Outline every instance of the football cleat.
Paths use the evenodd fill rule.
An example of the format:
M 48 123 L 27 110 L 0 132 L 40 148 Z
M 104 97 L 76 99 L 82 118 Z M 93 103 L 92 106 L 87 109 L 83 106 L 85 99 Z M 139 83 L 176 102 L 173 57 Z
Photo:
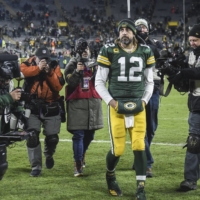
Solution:
M 122 192 L 119 186 L 118 185 L 117 180 L 116 182 L 116 177 L 114 172 L 110 173 L 111 172 L 107 172 L 106 175 L 106 179 L 109 192 L 112 196 L 122 196 Z
M 137 189 L 136 194 L 136 200 L 146 200 L 146 198 L 144 188 L 144 182 L 140 182 Z

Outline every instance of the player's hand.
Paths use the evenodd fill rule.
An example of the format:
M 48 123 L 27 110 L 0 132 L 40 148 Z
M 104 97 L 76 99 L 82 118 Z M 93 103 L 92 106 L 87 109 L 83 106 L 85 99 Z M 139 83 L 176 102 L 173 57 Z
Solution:
M 142 104 L 144 108 L 146 106 L 146 102 L 142 100 Z
M 109 105 L 115 109 L 117 105 L 117 100 L 116 102 L 113 98 L 109 103 Z
M 10 94 L 12 97 L 14 101 L 20 100 L 21 96 L 21 89 L 16 89 L 11 92 L 10 93 Z

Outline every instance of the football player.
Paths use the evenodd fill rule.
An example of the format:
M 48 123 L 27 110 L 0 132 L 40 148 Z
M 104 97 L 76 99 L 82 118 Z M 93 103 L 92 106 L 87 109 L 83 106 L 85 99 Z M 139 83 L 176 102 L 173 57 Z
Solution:
M 107 170 L 106 175 L 106 179 L 109 192 L 112 196 L 121 196 L 122 192 L 116 180 L 115 169 L 119 160 L 125 149 L 126 135 L 127 131 L 129 132 L 132 144 L 132 148 L 135 160 L 135 167 L 137 184 L 136 195 L 137 200 L 146 200 L 144 188 L 146 177 L 146 171 L 147 163 L 145 151 L 145 145 L 144 141 L 146 129 L 146 118 L 145 107 L 152 95 L 154 85 L 152 68 L 155 64 L 155 60 L 151 47 L 138 43 L 134 22 L 130 19 L 123 19 L 118 23 L 119 38 L 112 44 L 107 44 L 102 47 L 97 58 L 98 64 L 98 68 L 96 76 L 95 85 L 97 91 L 108 106 L 108 114 L 109 132 L 111 140 L 111 149 L 108 153 L 106 159 L 106 164 Z M 105 86 L 108 79 L 108 90 Z

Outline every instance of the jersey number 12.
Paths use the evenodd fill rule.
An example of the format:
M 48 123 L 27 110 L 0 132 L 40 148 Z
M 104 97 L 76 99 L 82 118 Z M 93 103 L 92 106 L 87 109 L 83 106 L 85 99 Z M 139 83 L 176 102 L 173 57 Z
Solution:
M 137 67 L 132 67 L 129 69 L 129 73 L 128 77 L 125 76 L 125 72 L 126 64 L 125 57 L 121 57 L 118 61 L 118 62 L 120 65 L 120 76 L 118 76 L 118 81 L 121 81 L 125 82 L 129 81 L 134 82 L 140 82 L 141 80 L 141 75 L 137 76 L 134 76 L 134 73 L 137 72 L 141 72 L 142 70 L 143 64 L 143 60 L 139 57 L 131 57 L 130 59 L 130 63 L 133 63 L 138 62 L 139 64 L 139 66 Z

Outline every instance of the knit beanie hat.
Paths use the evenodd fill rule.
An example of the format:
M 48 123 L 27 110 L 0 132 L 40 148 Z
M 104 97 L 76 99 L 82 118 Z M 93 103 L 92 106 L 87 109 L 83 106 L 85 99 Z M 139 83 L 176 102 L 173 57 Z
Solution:
M 144 25 L 148 30 L 149 32 L 149 28 L 147 20 L 140 18 L 141 19 L 137 19 L 135 22 L 135 26 L 137 26 Z
M 189 32 L 189 36 L 194 36 L 192 37 L 200 38 L 200 24 L 195 24 L 191 29 Z
M 129 18 L 128 19 L 124 19 L 119 22 L 118 27 L 118 33 L 120 29 L 121 28 L 129 28 L 134 32 L 132 33 L 136 34 L 136 29 L 133 21 Z

